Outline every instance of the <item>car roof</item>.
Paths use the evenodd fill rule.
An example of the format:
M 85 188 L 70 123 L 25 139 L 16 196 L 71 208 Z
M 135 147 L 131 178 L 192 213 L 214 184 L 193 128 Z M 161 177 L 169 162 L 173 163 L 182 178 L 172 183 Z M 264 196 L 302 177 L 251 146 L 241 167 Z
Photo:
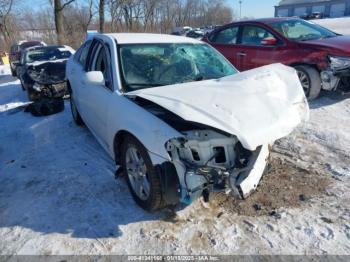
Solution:
M 36 45 L 37 46 L 33 46 L 26 49 L 28 51 L 30 51 L 38 49 L 54 49 L 63 48 L 66 46 L 62 45 L 50 45 L 46 46 Z
M 165 34 L 161 34 L 139 33 L 114 33 L 112 34 L 102 34 L 103 35 L 109 36 L 110 37 L 116 40 L 118 44 L 137 44 L 158 43 L 202 43 L 201 41 L 191 38 L 180 36 L 171 35 Z M 99 35 L 102 35 L 97 33 L 97 37 Z
M 228 25 L 244 23 L 258 23 L 267 24 L 277 22 L 292 20 L 301 20 L 300 18 L 294 17 L 274 17 L 270 18 L 265 18 L 253 19 L 249 19 L 245 20 L 237 21 L 227 24 Z
M 36 44 L 40 44 L 43 42 L 36 40 L 32 40 L 28 41 L 24 40 L 25 41 L 20 41 L 16 44 L 21 45 L 27 45 Z

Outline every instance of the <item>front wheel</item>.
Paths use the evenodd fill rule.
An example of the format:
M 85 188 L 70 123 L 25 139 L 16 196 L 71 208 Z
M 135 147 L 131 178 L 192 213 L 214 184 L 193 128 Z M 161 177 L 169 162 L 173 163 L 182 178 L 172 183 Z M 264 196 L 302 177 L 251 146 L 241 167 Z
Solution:
M 301 65 L 299 66 L 295 66 L 298 76 L 305 93 L 305 95 L 309 101 L 314 99 L 317 98 L 321 90 L 321 78 L 319 72 L 313 67 L 305 65 Z
M 21 79 L 20 81 L 21 87 L 24 92 L 25 90 L 25 88 L 23 83 Z
M 122 165 L 129 188 L 134 199 L 137 204 L 147 211 L 152 211 L 163 207 L 161 185 L 159 178 L 147 152 L 144 146 L 135 138 L 131 136 L 127 136 L 124 140 L 121 151 Z

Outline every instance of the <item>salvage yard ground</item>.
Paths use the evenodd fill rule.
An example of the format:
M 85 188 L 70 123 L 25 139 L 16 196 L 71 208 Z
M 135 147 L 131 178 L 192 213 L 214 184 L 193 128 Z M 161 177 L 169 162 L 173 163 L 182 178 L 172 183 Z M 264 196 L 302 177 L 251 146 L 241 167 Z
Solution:
M 0 254 L 201 254 L 350 254 L 350 124 L 350 99 L 327 93 L 311 104 L 311 120 L 288 137 L 277 142 L 273 150 L 270 170 L 254 194 L 246 201 L 238 201 L 221 194 L 214 196 L 208 205 L 198 201 L 190 206 L 178 208 L 177 212 L 165 211 L 150 214 L 139 208 L 132 199 L 124 179 L 114 179 L 115 166 L 86 128 L 77 127 L 72 120 L 68 101 L 64 112 L 46 117 L 34 117 L 22 110 L 27 102 L 26 94 L 21 89 L 18 81 L 10 76 L 8 68 L 2 67 L 0 77 Z

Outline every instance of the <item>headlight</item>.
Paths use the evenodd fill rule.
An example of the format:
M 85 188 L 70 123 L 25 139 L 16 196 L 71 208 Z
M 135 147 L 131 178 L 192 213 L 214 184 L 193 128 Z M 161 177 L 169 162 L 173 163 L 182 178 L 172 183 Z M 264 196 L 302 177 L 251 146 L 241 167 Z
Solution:
M 39 92 L 41 92 L 42 88 L 44 88 L 44 85 L 38 84 L 39 83 L 34 83 L 33 88 L 35 90 Z
M 339 57 L 329 56 L 331 69 L 334 70 L 338 70 L 345 69 L 349 67 L 350 69 L 350 58 L 343 57 Z

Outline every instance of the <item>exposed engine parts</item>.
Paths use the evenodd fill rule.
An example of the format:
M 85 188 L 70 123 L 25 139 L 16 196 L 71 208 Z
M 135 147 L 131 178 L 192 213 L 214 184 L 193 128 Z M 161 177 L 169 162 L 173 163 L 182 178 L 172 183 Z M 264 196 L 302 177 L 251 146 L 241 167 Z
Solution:
M 244 149 L 235 136 L 226 136 L 212 130 L 195 130 L 183 132 L 184 137 L 168 141 L 166 148 L 179 175 L 180 185 L 186 185 L 180 189 L 181 193 L 181 201 L 188 204 L 197 198 L 203 195 L 204 199 L 208 199 L 210 192 L 222 191 L 233 195 L 239 198 L 245 198 L 258 183 L 265 168 L 267 157 L 269 152 L 266 145 L 265 151 L 260 147 L 254 152 Z M 257 162 L 259 163 L 258 172 L 254 175 L 255 179 L 250 179 L 251 181 L 246 181 L 251 172 L 255 171 Z M 251 189 L 246 186 L 247 183 L 252 184 Z M 264 157 L 257 161 L 261 155 Z M 243 190 L 241 185 L 244 186 Z

